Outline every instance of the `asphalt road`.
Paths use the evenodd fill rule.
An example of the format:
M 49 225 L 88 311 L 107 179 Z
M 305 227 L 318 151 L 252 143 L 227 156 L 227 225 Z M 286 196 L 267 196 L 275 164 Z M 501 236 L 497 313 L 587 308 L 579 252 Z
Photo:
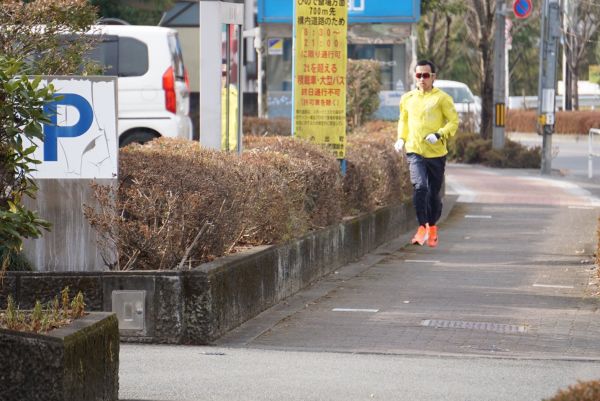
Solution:
M 543 397 L 550 397 L 556 389 L 574 383 L 579 379 L 599 378 L 600 363 L 556 360 L 529 360 L 426 355 L 395 355 L 309 352 L 211 347 L 124 345 L 121 351 L 121 398 L 131 400 L 173 400 L 250 401 L 259 400 L 288 401 L 331 400 L 482 401 L 490 400 L 513 401 L 539 400 Z

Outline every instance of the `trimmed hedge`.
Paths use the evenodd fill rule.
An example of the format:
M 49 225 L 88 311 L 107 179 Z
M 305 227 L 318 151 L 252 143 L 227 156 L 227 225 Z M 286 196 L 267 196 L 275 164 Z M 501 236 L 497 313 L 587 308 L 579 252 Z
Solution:
M 342 177 L 339 162 L 329 152 L 315 145 L 288 137 L 245 137 L 245 151 L 240 157 L 234 154 L 201 149 L 196 142 L 161 138 L 144 145 L 132 145 L 119 150 L 120 175 L 118 187 L 94 186 L 99 208 L 85 207 L 86 216 L 106 244 L 116 245 L 118 262 L 109 268 L 117 270 L 138 269 L 174 269 L 194 266 L 232 252 L 241 247 L 282 242 L 314 230 L 340 222 L 343 215 L 352 215 L 402 201 L 411 195 L 405 158 L 393 151 L 394 137 L 385 132 L 371 135 L 350 135 L 348 140 L 347 173 Z
M 587 135 L 590 128 L 600 128 L 600 111 L 560 111 L 556 113 L 555 132 L 559 134 L 572 134 Z M 537 112 L 529 110 L 508 110 L 506 120 L 506 130 L 509 132 L 519 132 L 530 133 L 537 132 L 536 121 L 537 123 Z

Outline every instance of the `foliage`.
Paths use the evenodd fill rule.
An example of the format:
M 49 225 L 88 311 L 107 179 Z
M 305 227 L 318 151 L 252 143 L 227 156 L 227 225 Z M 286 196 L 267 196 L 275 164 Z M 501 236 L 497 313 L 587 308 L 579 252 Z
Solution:
M 85 315 L 85 304 L 83 295 L 80 291 L 71 301 L 69 298 L 69 287 L 65 287 L 61 292 L 62 308 L 57 295 L 53 301 L 46 303 L 45 308 L 38 299 L 32 311 L 21 311 L 10 294 L 7 299 L 7 309 L 2 313 L 0 313 L 0 328 L 11 330 L 39 333 L 45 333 L 55 328 L 58 328 L 70 324 L 72 321 Z
M 541 20 L 539 7 L 534 7 L 531 16 L 525 19 L 512 19 L 511 38 L 512 36 L 511 47 L 509 53 L 509 91 L 511 95 L 537 95 L 539 70 L 539 52 L 540 26 Z
M 67 40 L 66 34 L 80 34 L 88 31 L 97 18 L 95 8 L 85 0 L 38 0 L 27 2 L 16 0 L 3 0 L 0 10 L 0 54 L 7 58 L 18 58 L 27 61 L 28 67 L 26 73 L 33 75 L 41 74 L 48 75 L 67 75 L 77 71 L 88 72 L 97 72 L 98 67 L 93 63 L 84 61 L 83 55 L 91 48 L 97 39 L 91 36 L 81 36 L 76 40 Z
M 491 167 L 510 168 L 539 168 L 541 165 L 541 147 L 528 148 L 516 142 L 506 139 L 505 146 L 501 149 L 492 149 L 492 140 L 482 138 L 476 134 L 471 134 L 459 133 L 448 142 L 448 159 L 452 161 L 471 164 L 483 164 Z
M 379 108 L 379 92 L 381 89 L 381 71 L 379 63 L 374 60 L 348 60 L 347 71 L 347 120 L 349 128 L 360 126 Z
M 98 40 L 90 36 L 68 41 L 68 35 L 86 32 L 96 19 L 95 8 L 85 0 L 37 0 L 33 1 L 4 0 L 0 9 L 0 102 L 3 106 L 0 110 L 0 242 L 5 250 L 0 261 L 0 271 L 6 270 L 9 260 L 19 253 L 23 238 L 35 238 L 41 236 L 41 229 L 48 229 L 50 225 L 22 205 L 25 196 L 34 197 L 37 188 L 30 175 L 38 161 L 31 159 L 36 147 L 30 140 L 42 138 L 42 123 L 49 121 L 43 112 L 43 105 L 53 100 L 53 88 L 50 86 L 39 88 L 40 77 L 32 80 L 26 75 L 56 75 L 97 71 L 97 65 L 84 61 L 84 54 Z
M 560 390 L 554 397 L 544 400 L 547 401 L 595 401 L 600 400 L 600 380 L 593 381 L 580 381 L 575 385 L 569 386 L 567 390 Z
M 6 271 L 32 271 L 33 269 L 30 263 L 27 259 L 21 252 L 17 252 L 5 246 L 0 245 L 0 260 L 5 260 L 6 266 Z
M 173 0 L 90 0 L 91 4 L 97 6 L 99 10 L 99 14 L 103 17 L 118 18 L 126 21 L 134 25 L 157 25 L 164 11 L 171 7 L 174 2 Z
M 339 223 L 343 214 L 354 214 L 401 201 L 406 194 L 408 176 L 405 161 L 392 149 L 393 135 L 387 132 L 368 138 L 360 134 L 349 136 L 348 172 L 342 180 L 339 163 L 327 149 L 294 138 L 273 136 L 245 137 L 244 152 L 241 156 L 199 148 L 196 142 L 161 138 L 143 146 L 133 145 L 120 150 L 120 181 L 117 188 L 96 186 L 95 191 L 99 206 L 95 208 L 86 207 L 86 216 L 101 238 L 101 248 L 117 248 L 118 263 L 109 267 L 116 270 L 135 269 L 180 269 L 194 267 L 198 264 L 233 252 L 241 247 L 284 242 L 313 230 Z
M 11 252 L 19 252 L 22 244 L 22 238 L 38 238 L 41 234 L 41 229 L 49 228 L 49 224 L 41 219 L 33 212 L 21 205 L 25 196 L 34 197 L 37 187 L 30 174 L 39 162 L 31 157 L 36 148 L 29 140 L 42 138 L 42 122 L 49 121 L 43 112 L 43 105 L 53 99 L 53 90 L 51 86 L 39 88 L 40 78 L 30 80 L 26 75 L 18 75 L 24 67 L 22 63 L 0 57 L 0 102 L 3 106 L 0 110 L 0 244 Z M 1 265 L 5 268 L 9 259 L 5 258 Z
M 417 26 L 418 44 L 417 50 L 419 59 L 427 59 L 435 61 L 436 65 L 442 70 L 446 69 L 449 60 L 451 56 L 452 33 L 457 19 L 465 10 L 463 2 L 459 0 L 452 1 L 430 0 L 422 3 L 422 17 Z
M 590 45 L 600 27 L 600 8 L 596 2 L 580 1 L 582 2 L 574 2 L 569 4 L 570 11 L 561 14 L 563 21 L 567 28 L 563 35 L 563 42 L 566 52 L 566 60 L 568 77 L 567 82 L 572 84 L 565 87 L 565 96 L 567 96 L 567 105 L 572 105 L 575 110 L 579 110 L 578 95 L 578 84 L 581 64 L 586 61 L 592 47 Z

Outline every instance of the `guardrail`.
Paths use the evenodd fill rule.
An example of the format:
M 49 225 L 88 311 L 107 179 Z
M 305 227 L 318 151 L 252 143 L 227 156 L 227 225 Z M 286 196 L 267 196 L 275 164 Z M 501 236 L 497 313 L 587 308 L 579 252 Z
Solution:
M 593 128 L 589 130 L 588 147 L 588 177 L 590 180 L 593 176 L 593 157 L 600 157 L 600 154 L 593 153 L 593 136 L 596 135 L 600 135 L 600 129 L 597 129 Z

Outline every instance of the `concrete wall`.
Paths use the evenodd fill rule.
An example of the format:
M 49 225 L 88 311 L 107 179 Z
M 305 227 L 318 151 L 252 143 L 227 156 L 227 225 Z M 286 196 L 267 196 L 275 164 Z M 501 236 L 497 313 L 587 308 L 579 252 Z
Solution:
M 53 401 L 118 401 L 119 335 L 115 314 L 95 313 L 76 320 L 68 326 L 54 330 L 46 335 L 18 332 L 0 329 L 0 360 L 10 362 L 0 364 L 0 399 L 6 401 L 40 400 Z
M 0 308 L 4 307 L 9 293 L 19 302 L 22 308 L 31 308 L 36 298 L 45 301 L 51 300 L 64 286 L 69 285 L 72 295 L 81 290 L 90 309 L 112 311 L 112 291 L 131 290 L 145 291 L 143 328 L 136 330 L 121 330 L 121 338 L 128 341 L 147 342 L 206 344 L 342 266 L 361 257 L 378 246 L 414 228 L 415 222 L 414 210 L 410 201 L 399 205 L 383 208 L 375 212 L 308 234 L 301 238 L 282 245 L 258 247 L 238 254 L 230 255 L 185 271 L 98 272 L 82 273 L 69 272 L 53 273 L 9 272 L 0 293 Z
M 93 180 L 85 179 L 41 179 L 36 181 L 39 188 L 35 199 L 26 198 L 25 205 L 29 208 L 38 212 L 39 216 L 52 224 L 51 231 L 43 233 L 42 237 L 37 239 L 25 239 L 24 244 L 24 254 L 31 263 L 42 271 L 102 271 L 105 267 L 103 256 L 110 261 L 114 259 L 114 252 L 101 252 L 97 242 L 97 234 L 85 217 L 83 211 L 84 205 L 95 206 L 96 202 L 90 184 Z M 99 179 L 95 181 L 101 185 L 114 185 L 117 180 Z

